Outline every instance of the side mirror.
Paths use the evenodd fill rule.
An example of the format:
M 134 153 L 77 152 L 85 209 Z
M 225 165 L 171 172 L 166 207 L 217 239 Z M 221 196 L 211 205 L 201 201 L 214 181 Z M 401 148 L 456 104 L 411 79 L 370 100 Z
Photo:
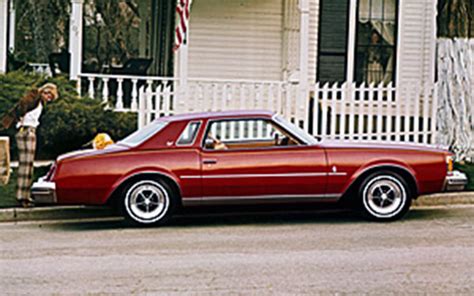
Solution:
M 204 148 L 207 149 L 214 149 L 214 144 L 215 144 L 213 139 L 209 138 L 207 138 L 205 139 Z

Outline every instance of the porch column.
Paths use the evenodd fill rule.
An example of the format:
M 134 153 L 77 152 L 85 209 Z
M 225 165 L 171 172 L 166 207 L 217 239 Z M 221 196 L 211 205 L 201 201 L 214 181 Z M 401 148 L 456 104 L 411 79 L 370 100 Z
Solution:
M 7 63 L 8 39 L 7 41 L 8 29 L 8 0 L 0 0 L 0 73 L 6 73 Z
M 185 41 L 181 45 L 179 49 L 179 77 L 180 85 L 184 90 L 186 86 L 188 78 L 188 43 L 187 45 L 188 39 L 188 34 L 186 34 Z
M 151 1 L 143 0 L 139 0 L 138 3 L 138 7 L 140 19 L 139 30 L 139 56 L 142 57 L 148 57 L 148 52 L 149 44 L 147 36 L 147 25 L 149 22 L 149 2 Z
M 83 4 L 84 0 L 71 0 L 72 8 L 71 16 L 70 21 L 69 42 L 70 64 L 70 80 L 77 80 L 81 71 L 82 59 L 82 50 L 83 10 Z
M 347 46 L 347 64 L 346 81 L 348 85 L 351 85 L 354 79 L 355 52 L 356 33 L 357 17 L 357 1 L 351 0 L 349 4 L 349 30 Z
M 8 46 L 9 50 L 12 54 L 15 50 L 15 36 L 16 12 L 13 0 L 10 1 L 9 14 L 9 34 L 8 39 L 9 37 Z
M 300 20 L 300 55 L 299 64 L 300 72 L 299 70 L 300 95 L 300 99 L 302 100 L 303 104 L 300 104 L 300 108 L 306 109 L 303 105 L 308 103 L 309 97 L 309 87 L 308 83 L 309 77 L 308 69 L 309 55 L 309 19 L 310 13 L 309 0 L 299 0 Z M 304 127 L 307 131 L 308 118 L 305 113 L 304 122 L 305 126 Z

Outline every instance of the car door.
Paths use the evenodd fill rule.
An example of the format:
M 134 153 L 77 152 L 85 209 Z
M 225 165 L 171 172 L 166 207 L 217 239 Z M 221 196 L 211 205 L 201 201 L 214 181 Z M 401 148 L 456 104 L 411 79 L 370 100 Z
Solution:
M 209 122 L 201 152 L 202 170 L 202 183 L 203 201 L 209 201 L 253 199 L 293 199 L 300 198 L 307 199 L 324 198 L 326 191 L 327 178 L 326 157 L 323 149 L 313 145 L 306 145 L 299 143 L 296 139 L 267 119 L 253 119 L 246 119 L 215 121 Z M 215 142 L 212 148 L 211 141 Z M 224 146 L 216 148 L 219 144 Z

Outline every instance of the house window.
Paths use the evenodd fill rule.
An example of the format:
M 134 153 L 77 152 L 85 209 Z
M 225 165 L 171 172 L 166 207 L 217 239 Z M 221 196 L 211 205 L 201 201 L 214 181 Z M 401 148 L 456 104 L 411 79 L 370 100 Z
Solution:
M 394 81 L 395 69 L 397 22 L 397 0 L 357 0 L 357 6 L 352 6 L 349 0 L 320 0 L 320 12 L 317 78 L 318 82 L 345 82 L 348 73 L 354 74 L 354 81 L 360 83 L 364 82 L 378 84 L 382 82 L 387 83 Z M 349 27 L 350 9 L 356 9 L 356 26 L 352 31 Z M 355 54 L 353 65 L 348 65 L 348 49 Z M 349 34 L 355 31 L 355 44 L 349 44 Z
M 397 5 L 396 0 L 359 0 L 357 14 L 357 33 L 355 67 L 354 66 L 355 76 L 355 81 L 360 83 L 365 82 L 377 85 L 382 82 L 385 84 L 394 81 L 396 42 L 397 20 Z

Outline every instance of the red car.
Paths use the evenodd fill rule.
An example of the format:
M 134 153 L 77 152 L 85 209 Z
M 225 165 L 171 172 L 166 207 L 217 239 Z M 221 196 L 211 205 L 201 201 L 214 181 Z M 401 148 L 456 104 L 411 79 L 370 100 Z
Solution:
M 262 111 L 237 111 L 231 112 L 188 114 L 160 118 L 122 140 L 102 150 L 86 150 L 74 152 L 60 156 L 47 175 L 33 185 L 32 193 L 37 203 L 78 204 L 94 205 L 117 204 L 121 209 L 127 221 L 139 224 L 165 223 L 178 207 L 206 205 L 299 202 L 336 202 L 344 198 L 354 201 L 363 214 L 371 219 L 385 221 L 398 219 L 408 211 L 412 200 L 420 195 L 448 190 L 462 189 L 467 182 L 465 174 L 452 170 L 452 156 L 448 151 L 425 147 L 389 144 L 345 143 L 318 140 L 274 113 Z

